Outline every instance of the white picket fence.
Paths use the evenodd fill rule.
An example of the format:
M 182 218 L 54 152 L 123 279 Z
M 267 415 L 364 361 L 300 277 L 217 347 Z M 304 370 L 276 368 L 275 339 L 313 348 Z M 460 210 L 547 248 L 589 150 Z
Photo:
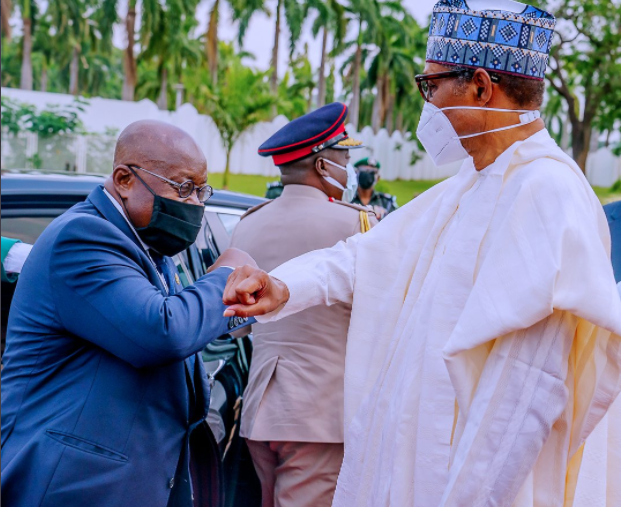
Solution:
M 171 123 L 187 131 L 197 142 L 207 157 L 209 171 L 216 173 L 224 172 L 226 157 L 219 133 L 211 118 L 200 114 L 191 104 L 184 104 L 175 111 L 162 111 L 151 101 L 130 102 L 98 98 L 89 99 L 81 119 L 89 135 L 64 135 L 49 139 L 38 139 L 36 135 L 28 133 L 12 136 L 2 133 L 2 169 L 40 166 L 47 169 L 63 170 L 68 168 L 80 172 L 109 172 L 112 167 L 112 159 L 115 137 L 103 133 L 113 128 L 117 133 L 134 121 L 142 119 L 156 119 Z M 417 143 L 396 131 L 391 135 L 384 129 L 375 134 L 369 126 L 356 133 L 350 124 L 347 129 L 350 135 L 363 141 L 366 147 L 351 153 L 354 159 L 369 156 L 376 158 L 382 164 L 382 178 L 386 180 L 433 180 L 446 178 L 456 173 L 460 163 L 436 167 L 428 156 L 420 152 Z M 231 155 L 231 172 L 277 177 L 279 172 L 270 159 L 257 156 L 257 148 L 269 137 L 288 122 L 287 118 L 278 115 L 273 121 L 257 124 L 242 135 L 235 145 Z M 607 148 L 590 154 L 587 165 L 587 176 L 593 185 L 608 187 L 621 177 L 621 157 L 615 157 Z M 51 104 L 67 105 L 74 101 L 74 97 L 70 95 L 2 88 L 2 95 L 43 108 Z M 421 155 L 416 163 L 412 164 L 414 153 Z

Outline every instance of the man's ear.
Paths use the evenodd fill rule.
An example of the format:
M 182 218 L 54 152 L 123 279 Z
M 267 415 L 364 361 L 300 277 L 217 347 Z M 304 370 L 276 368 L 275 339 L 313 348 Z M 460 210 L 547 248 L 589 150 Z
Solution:
M 115 188 L 121 197 L 123 198 L 127 197 L 127 195 L 132 188 L 135 181 L 134 175 L 127 165 L 120 164 L 115 167 L 113 171 L 112 178 Z
M 320 176 L 328 176 L 329 174 L 324 159 L 320 157 L 318 157 L 315 161 L 315 166 L 314 164 L 315 169 Z
M 473 75 L 472 82 L 477 92 L 477 96 L 476 99 L 486 105 L 491 99 L 493 94 L 493 84 L 489 75 L 485 70 L 481 69 L 477 69 Z

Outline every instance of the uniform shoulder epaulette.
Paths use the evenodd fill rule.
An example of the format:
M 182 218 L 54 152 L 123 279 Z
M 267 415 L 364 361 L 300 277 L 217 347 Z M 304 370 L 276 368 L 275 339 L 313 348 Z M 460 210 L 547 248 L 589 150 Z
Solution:
M 266 201 L 247 210 L 246 213 L 243 214 L 240 219 L 241 220 L 258 210 L 270 203 L 273 202 L 273 199 L 269 199 L 271 200 L 266 200 Z
M 340 200 L 332 199 L 330 201 L 344 206 L 349 207 L 356 210 L 357 211 L 367 212 L 374 215 L 374 211 L 368 207 L 352 203 L 345 202 Z

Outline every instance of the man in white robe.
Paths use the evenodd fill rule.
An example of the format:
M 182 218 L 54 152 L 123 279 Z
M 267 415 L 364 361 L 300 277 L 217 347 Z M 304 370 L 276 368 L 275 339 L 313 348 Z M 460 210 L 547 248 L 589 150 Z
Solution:
M 605 416 L 621 389 L 621 306 L 610 263 L 610 235 L 602 208 L 579 168 L 551 139 L 536 111 L 541 105 L 545 64 L 535 67 L 533 55 L 547 52 L 554 22 L 549 14 L 529 6 L 498 0 L 513 12 L 496 10 L 472 11 L 464 0 L 442 0 L 434 9 L 425 74 L 416 78 L 426 102 L 417 136 L 437 163 L 465 158 L 460 172 L 395 212 L 367 234 L 354 237 L 329 249 L 312 252 L 276 268 L 270 275 L 249 267 L 234 271 L 223 296 L 230 315 L 261 315 L 260 322 L 280 319 L 317 304 L 352 303 L 345 372 L 345 455 L 333 504 L 337 507 L 378 507 L 493 506 L 540 507 L 608 505 L 619 493 L 619 484 L 618 439 L 610 429 L 619 425 Z M 507 46 L 490 42 L 493 32 L 509 42 L 527 30 L 529 35 L 514 40 L 529 42 L 529 66 L 520 66 L 513 52 L 497 65 L 493 61 Z M 487 46 L 473 57 L 473 48 L 489 19 Z M 597 426 L 593 442 L 587 439 Z

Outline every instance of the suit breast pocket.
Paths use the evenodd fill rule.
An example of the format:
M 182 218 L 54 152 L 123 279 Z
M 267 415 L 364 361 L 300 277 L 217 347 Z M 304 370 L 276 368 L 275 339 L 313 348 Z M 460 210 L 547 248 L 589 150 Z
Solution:
M 82 438 L 68 433 L 50 429 L 46 430 L 47 437 L 48 436 L 64 445 L 92 454 L 115 461 L 126 462 L 128 461 L 128 456 L 124 454 L 102 445 Z

